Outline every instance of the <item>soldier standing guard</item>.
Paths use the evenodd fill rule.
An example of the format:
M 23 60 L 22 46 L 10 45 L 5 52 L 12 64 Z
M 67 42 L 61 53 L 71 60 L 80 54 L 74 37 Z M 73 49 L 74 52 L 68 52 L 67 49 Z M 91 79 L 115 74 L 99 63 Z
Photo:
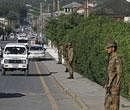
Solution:
M 62 64 L 62 57 L 63 49 L 62 45 L 58 45 L 58 64 Z
M 69 75 L 68 79 L 74 79 L 73 70 L 73 50 L 72 43 L 68 43 L 68 52 L 66 53 L 68 53 L 67 57 L 68 59 L 67 63 L 68 65 Z
M 106 50 L 108 54 L 108 61 L 107 72 L 108 76 L 107 80 L 108 78 L 106 85 L 105 84 L 106 93 L 104 107 L 105 105 L 105 110 L 119 110 L 120 100 L 120 90 L 121 80 L 122 68 L 122 64 L 121 59 L 117 54 L 117 43 L 115 42 L 111 42 L 113 43 L 108 43 L 107 48 L 106 46 Z
M 68 57 L 67 59 L 68 56 L 67 51 L 68 45 L 66 44 L 64 44 L 63 49 L 63 53 L 64 63 L 66 68 L 65 72 L 68 72 L 68 62 L 67 64 Z

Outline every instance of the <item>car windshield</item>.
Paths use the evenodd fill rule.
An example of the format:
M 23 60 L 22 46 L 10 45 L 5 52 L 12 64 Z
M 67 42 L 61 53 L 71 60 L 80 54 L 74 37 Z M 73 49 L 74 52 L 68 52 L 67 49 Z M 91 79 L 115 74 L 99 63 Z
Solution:
M 26 49 L 23 47 L 6 47 L 5 52 L 3 53 L 8 54 L 26 54 Z
M 27 43 L 29 41 L 27 40 L 18 40 L 18 43 Z
M 30 50 L 34 51 L 39 50 L 43 50 L 43 48 L 39 46 L 34 46 L 30 47 Z

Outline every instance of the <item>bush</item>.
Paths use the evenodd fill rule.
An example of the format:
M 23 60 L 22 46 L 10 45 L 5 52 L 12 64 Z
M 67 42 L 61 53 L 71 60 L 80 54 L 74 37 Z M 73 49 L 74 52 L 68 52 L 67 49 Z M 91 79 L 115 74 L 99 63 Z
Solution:
M 105 58 L 106 54 L 105 53 L 104 48 L 109 39 L 111 39 L 115 40 L 118 44 L 118 51 L 123 61 L 123 74 L 122 93 L 124 96 L 128 96 L 127 92 L 128 90 L 128 84 L 130 80 L 130 73 L 129 75 L 130 67 L 130 43 L 129 45 L 130 39 L 130 24 L 127 24 L 123 22 L 115 21 L 112 19 L 108 17 L 95 16 L 91 16 L 87 18 L 74 14 L 70 15 L 62 16 L 54 20 L 50 19 L 47 26 L 46 31 L 46 36 L 51 40 L 59 43 L 64 44 L 64 42 L 72 42 L 74 49 L 74 60 L 75 70 L 86 77 L 102 85 L 104 84 L 106 73 L 106 63 Z

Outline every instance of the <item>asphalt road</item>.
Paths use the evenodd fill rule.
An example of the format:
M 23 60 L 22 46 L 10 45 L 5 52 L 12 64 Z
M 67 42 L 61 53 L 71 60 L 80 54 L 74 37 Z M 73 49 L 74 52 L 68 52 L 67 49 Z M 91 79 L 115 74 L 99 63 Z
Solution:
M 29 70 L 29 75 L 27 76 L 24 75 L 24 72 L 17 71 L 9 72 L 4 76 L 1 75 L 1 70 L 0 73 L 0 110 L 79 110 L 77 105 L 73 102 L 71 98 L 65 95 L 63 92 L 58 86 L 55 81 L 42 62 L 45 62 L 43 61 L 30 61 Z M 4 43 L 1 44 L 4 45 Z

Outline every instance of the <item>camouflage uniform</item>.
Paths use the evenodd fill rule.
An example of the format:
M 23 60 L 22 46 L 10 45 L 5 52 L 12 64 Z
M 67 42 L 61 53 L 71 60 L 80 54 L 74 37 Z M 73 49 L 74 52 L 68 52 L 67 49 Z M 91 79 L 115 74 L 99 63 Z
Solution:
M 116 51 L 115 53 L 109 56 L 108 61 L 107 74 L 108 72 L 108 81 L 106 85 L 107 86 L 106 89 L 106 93 L 104 107 L 105 105 L 105 110 L 119 110 L 120 98 L 120 87 L 121 79 L 122 69 L 122 65 L 121 58 L 117 55 Z
M 59 45 L 58 48 L 58 64 L 62 64 L 62 55 L 63 51 L 62 53 L 63 49 L 62 45 Z
M 66 44 L 64 44 L 63 51 L 63 56 L 66 69 L 65 72 L 68 72 L 68 52 L 67 54 L 68 45 Z
M 73 79 L 74 78 L 73 73 L 73 48 L 71 44 L 68 44 L 68 56 L 67 54 L 68 58 L 68 62 L 67 60 L 68 63 L 69 75 L 68 79 Z

